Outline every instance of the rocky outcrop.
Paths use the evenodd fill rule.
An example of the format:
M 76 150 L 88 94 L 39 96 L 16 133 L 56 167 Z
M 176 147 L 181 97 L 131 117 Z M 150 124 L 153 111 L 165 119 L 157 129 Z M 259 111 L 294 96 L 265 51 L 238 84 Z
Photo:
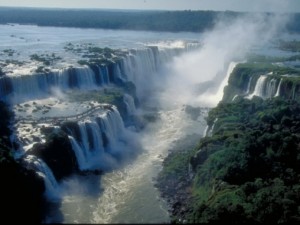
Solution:
M 242 63 L 237 65 L 231 74 L 228 81 L 228 85 L 224 89 L 224 94 L 221 102 L 228 103 L 230 102 L 238 96 L 251 98 L 255 95 L 263 98 L 264 99 L 280 96 L 286 99 L 294 99 L 300 96 L 300 80 L 299 71 L 289 68 L 282 67 L 276 66 L 272 64 L 258 63 Z
M 0 101 L 0 113 L 1 117 L 0 124 L 0 175 L 1 179 L 0 190 L 0 199 L 1 216 L 0 221 L 4 224 L 27 224 L 40 223 L 43 221 L 46 204 L 46 200 L 44 196 L 45 187 L 43 179 L 37 175 L 35 171 L 26 168 L 21 161 L 16 161 L 13 157 L 12 149 L 10 146 L 9 136 L 11 135 L 11 131 L 9 128 L 9 124 L 12 117 L 12 113 L 9 110 L 7 105 Z
M 61 130 L 55 131 L 55 130 L 48 134 L 47 139 L 45 144 L 39 143 L 34 145 L 33 149 L 28 151 L 27 154 L 34 155 L 43 160 L 51 169 L 56 179 L 59 180 L 65 177 L 70 175 L 75 172 L 78 171 L 78 167 L 77 160 L 69 140 L 67 134 Z
M 189 205 L 192 198 L 191 191 L 192 186 L 193 176 L 190 169 L 189 162 L 191 156 L 195 153 L 193 149 L 194 149 L 197 142 L 199 138 L 198 135 L 189 135 L 184 138 L 175 142 L 173 148 L 169 152 L 168 156 L 164 160 L 163 164 L 164 168 L 159 174 L 157 179 L 155 185 L 159 190 L 161 192 L 161 196 L 168 202 L 170 214 L 173 216 L 172 222 L 184 222 L 187 220 L 186 216 L 190 213 Z M 188 151 L 185 149 L 189 149 Z
M 197 120 L 197 119 L 199 116 L 201 111 L 200 107 L 195 107 L 188 105 L 186 105 L 185 108 L 185 112 L 190 116 L 192 120 Z
M 37 175 L 35 171 L 26 169 L 20 162 L 16 162 L 12 159 L 7 159 L 0 163 L 0 173 L 1 179 L 0 192 L 1 222 L 4 224 L 22 224 L 26 223 L 33 224 L 40 223 L 43 221 L 44 217 L 46 202 L 44 195 L 45 188 L 43 179 Z

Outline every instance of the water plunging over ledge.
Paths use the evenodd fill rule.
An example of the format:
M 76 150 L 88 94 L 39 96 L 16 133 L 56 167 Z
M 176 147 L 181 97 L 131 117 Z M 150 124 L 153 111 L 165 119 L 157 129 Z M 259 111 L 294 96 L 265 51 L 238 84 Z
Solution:
M 85 188 L 80 185 L 77 177 L 68 181 L 64 185 L 77 185 L 77 190 L 72 190 L 64 196 L 61 207 L 61 210 L 64 216 L 64 223 L 74 223 L 78 222 L 89 223 L 165 223 L 170 222 L 167 203 L 159 197 L 159 192 L 154 186 L 154 180 L 158 173 L 162 168 L 162 161 L 172 147 L 173 142 L 182 138 L 187 134 L 196 134 L 201 136 L 205 127 L 204 118 L 200 116 L 196 121 L 188 117 L 185 113 L 182 106 L 178 106 L 171 108 L 159 111 L 160 119 L 158 122 L 149 126 L 139 135 L 144 151 L 131 163 L 127 165 L 122 169 L 107 173 L 100 177 L 94 177 L 92 183 L 96 182 L 99 186 L 94 188 L 102 191 L 95 195 L 87 195 Z M 181 119 L 185 119 L 187 122 L 183 124 Z

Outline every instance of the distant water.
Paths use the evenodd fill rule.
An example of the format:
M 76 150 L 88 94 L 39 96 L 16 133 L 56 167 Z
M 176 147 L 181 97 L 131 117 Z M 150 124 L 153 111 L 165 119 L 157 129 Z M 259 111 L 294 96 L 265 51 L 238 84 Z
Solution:
M 167 107 L 160 107 L 159 111 L 160 119 L 138 135 L 145 150 L 135 160 L 121 169 L 99 176 L 94 175 L 83 177 L 76 176 L 68 179 L 63 182 L 62 202 L 59 209 L 62 214 L 63 219 L 56 217 L 55 212 L 50 212 L 48 222 L 79 223 L 162 223 L 170 221 L 167 205 L 159 196 L 159 192 L 154 187 L 153 180 L 162 168 L 162 161 L 174 142 L 179 140 L 186 135 L 195 134 L 201 137 L 205 128 L 205 124 L 201 116 L 195 121 L 187 116 L 182 105 L 174 104 Z M 77 44 L 88 43 L 94 44 L 99 47 L 122 48 L 137 48 L 153 44 L 165 46 L 170 45 L 176 41 L 197 41 L 201 40 L 201 34 L 181 32 L 178 33 L 113 30 L 68 28 L 46 27 L 40 27 L 32 25 L 0 25 L 0 59 L 9 59 L 28 60 L 31 54 L 40 54 L 55 53 L 64 59 L 72 62 L 74 55 L 66 53 L 63 48 L 70 42 Z M 1 52 L 6 49 L 12 49 L 16 51 L 13 56 L 6 55 Z M 273 50 L 267 45 L 265 51 L 279 51 L 278 49 Z
M 166 44 L 169 42 L 176 40 L 182 40 L 197 41 L 201 38 L 199 33 L 179 32 L 178 33 L 162 32 L 137 31 L 117 30 L 91 29 L 74 28 L 54 27 L 41 27 L 34 25 L 24 25 L 13 24 L 9 25 L 0 25 L 0 51 L 7 49 L 12 49 L 17 51 L 21 55 L 15 54 L 12 58 L 24 57 L 36 53 L 44 54 L 48 52 L 55 52 L 59 53 L 63 51 L 63 48 L 68 42 L 81 44 L 84 43 L 89 43 L 94 44 L 100 47 L 121 48 L 121 49 L 128 48 L 137 48 L 142 47 L 146 44 L 150 44 L 162 42 Z
M 132 162 L 121 169 L 99 176 L 94 175 L 86 176 L 74 176 L 63 181 L 61 186 L 62 204 L 57 204 L 58 208 L 49 212 L 46 222 L 81 223 L 164 223 L 170 221 L 166 202 L 160 198 L 158 190 L 154 186 L 154 179 L 162 168 L 162 162 L 173 142 L 190 132 L 202 134 L 200 124 L 187 118 L 186 123 L 181 122 L 186 116 L 182 106 L 176 106 L 167 109 L 163 109 L 159 112 L 161 120 L 145 129 L 142 133 L 138 134 L 143 146 L 143 152 Z M 201 35 L 196 33 L 178 32 L 180 33 L 113 30 L 69 28 L 51 27 L 40 27 L 33 25 L 24 25 L 13 24 L 9 25 L 0 25 L 0 60 L 11 59 L 30 62 L 30 54 L 50 54 L 54 53 L 70 64 L 77 61 L 74 54 L 66 52 L 63 48 L 70 42 L 74 44 L 94 44 L 99 47 L 122 48 L 142 48 L 146 45 L 153 45 L 165 47 L 170 47 L 188 41 L 200 41 Z M 2 52 L 7 49 L 11 49 L 15 51 L 12 57 Z

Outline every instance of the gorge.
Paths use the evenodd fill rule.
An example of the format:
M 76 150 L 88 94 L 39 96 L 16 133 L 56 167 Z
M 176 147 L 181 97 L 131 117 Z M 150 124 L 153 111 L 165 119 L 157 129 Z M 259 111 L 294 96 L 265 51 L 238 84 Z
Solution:
M 3 129 L 0 141 L 3 172 L 6 167 L 12 167 L 11 174 L 19 174 L 21 182 L 12 186 L 17 189 L 18 185 L 24 186 L 24 205 L 35 192 L 34 205 L 38 210 L 28 217 L 28 222 L 37 220 L 47 223 L 109 223 L 216 222 L 241 214 L 236 220 L 250 222 L 244 219 L 251 217 L 251 222 L 270 222 L 262 212 L 258 220 L 254 215 L 261 209 L 245 197 L 250 192 L 260 204 L 266 204 L 259 195 L 260 188 L 269 193 L 272 185 L 288 191 L 287 201 L 280 205 L 286 214 L 275 219 L 282 221 L 297 221 L 298 215 L 292 206 L 299 203 L 298 197 L 291 202 L 298 189 L 298 155 L 297 136 L 299 85 L 299 54 L 287 49 L 283 50 L 278 39 L 273 40 L 273 35 L 282 30 L 273 23 L 279 19 L 251 18 L 243 17 L 227 23 L 220 22 L 211 30 L 204 33 L 163 33 L 135 31 L 44 27 L 14 24 L 1 25 L 0 64 L 0 92 Z M 300 36 L 295 34 L 290 36 L 282 35 L 286 43 Z M 272 53 L 272 58 L 259 56 L 263 51 Z M 19 195 L 2 204 L 18 201 Z M 262 135 L 255 146 L 253 140 Z M 256 149 L 261 150 L 261 154 L 252 153 Z M 244 141 L 250 136 L 253 143 Z M 9 193 L 9 184 L 3 193 Z M 290 164 L 290 156 L 296 159 Z M 224 210 L 228 202 L 229 210 Z M 254 129 L 246 128 L 243 123 Z M 278 151 L 279 142 L 283 143 Z M 14 204 L 7 210 L 13 210 Z M 282 151 L 289 152 L 285 156 Z

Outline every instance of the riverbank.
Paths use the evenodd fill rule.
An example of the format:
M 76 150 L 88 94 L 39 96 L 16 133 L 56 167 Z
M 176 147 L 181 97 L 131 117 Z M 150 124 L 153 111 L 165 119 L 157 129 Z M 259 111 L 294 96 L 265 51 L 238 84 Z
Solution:
M 299 222 L 299 213 L 296 209 L 300 202 L 299 193 L 299 145 L 299 100 L 289 100 L 278 98 L 264 100 L 256 97 L 251 100 L 242 98 L 233 103 L 220 104 L 209 112 L 208 121 L 214 121 L 219 118 L 215 125 L 211 136 L 201 139 L 199 145 L 193 150 L 188 149 L 174 151 L 165 159 L 164 168 L 158 179 L 160 190 L 171 206 L 172 222 L 187 223 L 233 223 L 238 224 L 242 223 L 251 224 L 256 223 L 269 224 L 282 223 L 291 224 Z M 191 176 L 190 166 L 195 175 Z
M 189 165 L 189 160 L 191 156 L 195 153 L 195 148 L 199 140 L 199 135 L 193 134 L 192 135 L 188 135 L 179 140 L 175 141 L 172 149 L 169 149 L 169 153 L 167 157 L 163 160 L 163 170 L 159 174 L 156 180 L 155 186 L 158 188 L 161 194 L 162 198 L 164 198 L 168 204 L 169 208 L 169 212 L 171 216 L 171 223 L 176 222 L 185 222 L 188 209 L 189 202 L 191 201 L 191 188 L 193 177 L 190 172 Z

